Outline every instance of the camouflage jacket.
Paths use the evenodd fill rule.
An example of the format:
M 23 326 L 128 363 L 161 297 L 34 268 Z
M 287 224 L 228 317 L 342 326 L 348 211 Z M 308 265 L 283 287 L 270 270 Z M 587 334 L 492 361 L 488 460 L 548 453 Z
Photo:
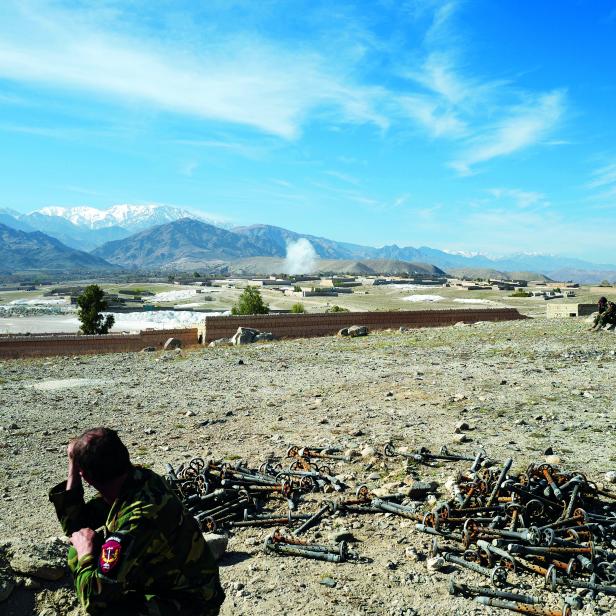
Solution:
M 77 594 L 83 606 L 89 614 L 138 614 L 147 613 L 170 614 L 216 614 L 224 596 L 218 577 L 218 567 L 193 518 L 187 513 L 166 482 L 154 472 L 135 466 L 128 477 L 117 500 L 110 506 L 99 496 L 85 503 L 83 496 L 83 488 L 67 491 L 65 482 L 53 488 L 49 495 L 64 531 L 68 535 L 82 528 L 96 529 L 104 525 L 101 541 L 94 554 L 86 555 L 77 561 L 74 550 L 72 568 Z

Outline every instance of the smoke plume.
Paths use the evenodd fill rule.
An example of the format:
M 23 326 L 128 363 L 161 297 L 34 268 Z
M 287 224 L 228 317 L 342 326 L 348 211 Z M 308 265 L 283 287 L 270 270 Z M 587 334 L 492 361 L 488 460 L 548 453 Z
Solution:
M 316 266 L 316 261 L 318 257 L 316 252 L 309 240 L 301 238 L 296 241 L 290 242 L 287 246 L 287 253 L 284 266 L 286 274 L 306 274 L 315 270 Z

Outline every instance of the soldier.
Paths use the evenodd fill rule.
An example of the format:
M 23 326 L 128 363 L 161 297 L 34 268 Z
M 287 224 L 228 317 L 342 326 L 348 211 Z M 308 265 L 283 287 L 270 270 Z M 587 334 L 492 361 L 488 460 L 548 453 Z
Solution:
M 597 325 L 593 328 L 596 332 L 601 329 L 606 325 L 616 325 L 616 305 L 613 301 L 609 301 L 605 310 L 598 316 Z
M 596 328 L 603 314 L 607 308 L 608 302 L 607 297 L 603 296 L 598 300 L 597 307 L 597 314 L 593 322 L 593 326 L 589 329 L 592 330 Z
M 166 482 L 154 472 L 131 464 L 128 451 L 114 430 L 102 427 L 87 431 L 68 446 L 68 480 L 51 489 L 49 496 L 64 530 L 73 544 L 69 551 L 69 567 L 74 576 L 76 591 L 82 605 L 88 614 L 127 616 L 155 615 L 160 616 L 177 615 L 206 616 L 217 615 L 224 598 L 216 562 L 195 521 L 185 510 Z M 82 478 L 99 492 L 98 496 L 84 503 Z M 95 530 L 102 526 L 102 533 Z

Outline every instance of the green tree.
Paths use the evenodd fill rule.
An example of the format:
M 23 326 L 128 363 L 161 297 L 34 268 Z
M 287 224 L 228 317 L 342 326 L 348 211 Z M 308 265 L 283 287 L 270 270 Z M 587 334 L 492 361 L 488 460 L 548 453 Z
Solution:
M 201 276 L 201 274 L 197 271 L 196 270 L 193 274 L 193 277 L 196 278 L 200 278 Z
M 237 303 L 232 308 L 232 315 L 239 315 L 266 314 L 269 312 L 269 306 L 265 304 L 259 291 L 255 286 L 247 286 L 240 296 Z
M 291 313 L 299 314 L 300 313 L 305 313 L 305 308 L 303 304 L 298 302 L 298 303 L 293 304 L 291 307 Z
M 78 317 L 81 323 L 80 332 L 86 335 L 94 335 L 107 334 L 115 322 L 114 315 L 107 315 L 105 318 L 102 313 L 108 306 L 107 302 L 104 298 L 104 292 L 102 288 L 97 285 L 90 285 L 84 289 L 81 295 L 77 298 L 78 312 Z
M 349 310 L 348 309 L 337 305 L 334 305 L 327 309 L 326 308 L 326 312 L 331 313 L 345 312 L 349 312 Z

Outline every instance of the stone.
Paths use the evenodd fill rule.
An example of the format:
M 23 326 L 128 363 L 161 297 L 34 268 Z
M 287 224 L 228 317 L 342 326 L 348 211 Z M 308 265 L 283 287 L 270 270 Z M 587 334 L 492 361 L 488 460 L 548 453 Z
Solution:
M 171 338 L 167 339 L 163 347 L 163 350 L 168 351 L 168 350 L 172 350 L 181 349 L 182 345 L 182 343 L 179 339 L 171 337 Z
M 330 534 L 330 540 L 335 543 L 339 543 L 343 541 L 352 542 L 356 540 L 353 534 L 346 528 L 342 527 L 335 531 Z
M 225 553 L 227 548 L 228 543 L 228 539 L 226 536 L 215 533 L 207 533 L 203 535 L 203 536 L 214 557 L 216 561 L 220 560 Z
M 554 465 L 560 464 L 561 463 L 561 459 L 559 456 L 555 455 L 547 455 L 545 459 L 547 464 Z
M 460 444 L 465 443 L 470 441 L 469 437 L 465 434 L 463 433 L 461 434 L 454 434 L 452 441 L 455 444 Z
M 150 346 L 147 347 L 144 347 L 141 351 L 142 353 L 151 352 L 155 352 L 157 348 Z
M 50 581 L 56 581 L 64 577 L 66 571 L 65 562 L 67 547 L 61 537 L 39 542 L 40 543 L 31 543 L 21 540 L 10 540 L 9 557 L 9 565 L 13 572 L 19 575 Z
M 427 559 L 426 563 L 428 571 L 439 571 L 445 568 L 447 564 L 444 558 L 439 556 L 435 556 Z
M 195 414 L 192 410 L 188 410 L 185 414 L 186 417 L 191 417 L 195 416 Z
M 455 431 L 456 434 L 459 434 L 470 429 L 470 425 L 465 421 L 461 421 L 456 424 Z
M 376 451 L 373 447 L 369 446 L 368 446 L 361 450 L 361 455 L 363 458 L 367 458 L 371 457 L 375 455 Z
M 609 483 L 616 483 L 616 471 L 608 471 L 605 475 L 605 481 Z
M 347 335 L 350 337 L 355 337 L 364 336 L 368 335 L 369 331 L 367 327 L 365 326 L 353 325 L 347 329 Z
M 258 333 L 255 337 L 254 342 L 273 341 L 274 337 L 273 333 L 269 332 L 260 332 L 262 333 Z
M 211 347 L 227 346 L 231 346 L 232 344 L 231 340 L 228 338 L 222 338 L 211 341 L 208 346 Z
M 337 336 L 343 337 L 348 336 L 348 328 L 342 328 L 337 332 Z
M 555 454 L 554 453 L 554 451 L 552 447 L 550 445 L 544 452 L 545 457 L 546 456 Z
M 324 577 L 318 582 L 322 585 L 326 586 L 330 588 L 335 588 L 337 584 L 337 581 L 330 577 Z
M 372 472 L 368 477 L 369 480 L 373 480 L 376 481 L 380 479 L 380 474 L 376 472 Z
M 419 559 L 419 555 L 416 549 L 412 547 L 407 547 L 405 550 L 405 557 L 408 559 L 412 561 L 416 561 Z
M 238 327 L 238 329 L 231 339 L 231 343 L 236 346 L 237 345 L 250 344 L 254 342 L 256 337 L 261 333 L 257 330 L 252 328 L 244 327 Z

